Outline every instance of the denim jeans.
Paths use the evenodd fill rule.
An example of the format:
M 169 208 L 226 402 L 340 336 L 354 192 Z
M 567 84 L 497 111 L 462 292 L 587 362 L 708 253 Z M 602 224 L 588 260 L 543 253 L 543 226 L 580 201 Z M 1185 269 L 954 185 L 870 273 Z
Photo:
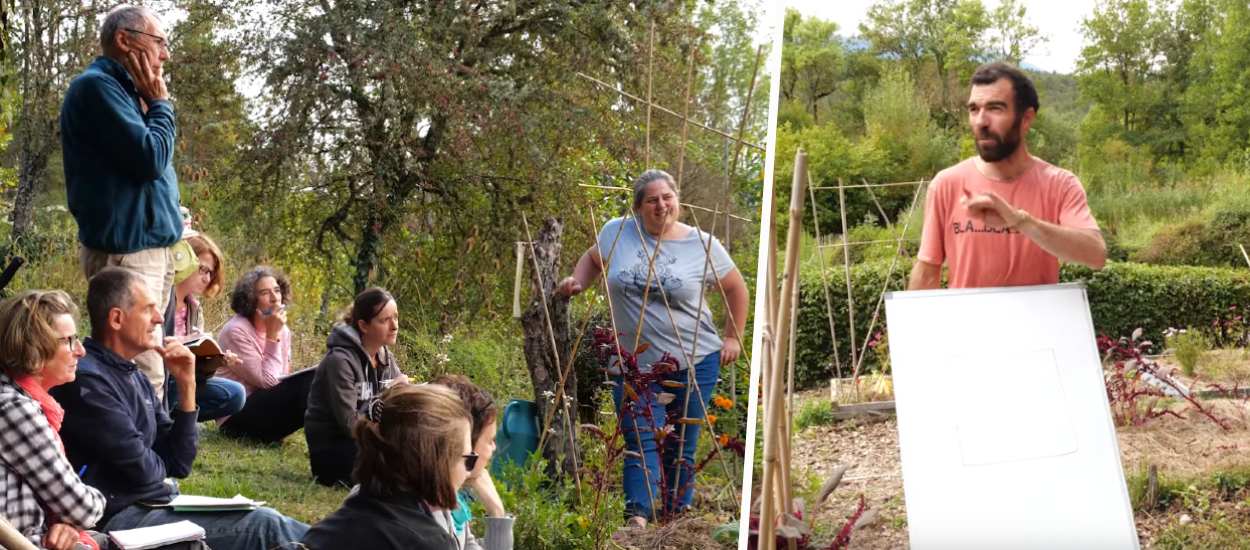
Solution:
M 212 377 L 196 385 L 196 404 L 199 410 L 197 420 L 201 422 L 213 420 L 238 413 L 244 407 L 246 396 L 244 387 L 238 382 L 229 379 L 217 377 Z M 166 402 L 170 409 L 176 409 L 179 392 L 176 382 L 171 382 L 167 385 L 168 391 Z
M 671 513 L 687 509 L 693 501 L 695 454 L 702 423 L 686 424 L 675 421 L 682 418 L 702 420 L 718 380 L 720 368 L 720 352 L 715 352 L 707 356 L 692 368 L 667 374 L 663 380 L 683 384 L 681 388 L 665 388 L 658 382 L 652 383 L 649 392 L 634 388 L 640 400 L 622 406 L 624 380 L 621 375 L 612 376 L 615 383 L 613 396 L 627 453 L 624 459 L 623 476 L 626 516 L 640 516 L 654 520 L 658 515 L 655 509 L 655 502 L 663 502 L 663 512 Z M 655 429 L 665 426 L 670 415 L 673 433 L 665 439 L 662 460 L 654 435 Z M 674 393 L 674 397 L 666 406 L 655 399 L 662 393 Z M 689 404 L 683 411 L 689 393 Z M 698 393 L 692 383 L 697 381 Z M 661 478 L 665 490 L 661 493 Z
M 308 530 L 307 524 L 286 517 L 271 508 L 261 507 L 253 511 L 180 513 L 168 508 L 150 508 L 136 504 L 122 509 L 111 518 L 105 526 L 106 531 L 122 530 L 171 523 L 184 520 L 188 520 L 202 527 L 206 533 L 205 543 L 214 550 L 267 550 L 277 548 L 298 548 L 297 544 Z

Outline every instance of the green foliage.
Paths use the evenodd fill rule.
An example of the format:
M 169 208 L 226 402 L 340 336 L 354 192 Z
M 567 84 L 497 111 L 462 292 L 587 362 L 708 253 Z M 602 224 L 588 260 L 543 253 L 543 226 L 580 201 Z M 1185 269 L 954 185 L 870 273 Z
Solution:
M 1143 329 L 1144 339 L 1162 343 L 1162 335 L 1167 328 L 1181 326 L 1210 327 L 1224 315 L 1230 306 L 1250 303 L 1250 273 L 1236 269 L 1183 266 L 1157 266 L 1129 263 L 1110 263 L 1102 271 L 1093 271 L 1082 266 L 1066 265 L 1061 269 L 1061 281 L 1083 281 L 1086 285 L 1095 329 L 1098 333 L 1113 336 L 1129 335 L 1139 327 Z
M 853 365 L 848 364 L 851 356 L 850 334 L 847 329 L 848 309 L 844 269 L 834 268 L 825 271 L 823 282 L 821 273 L 811 270 L 800 273 L 800 282 L 795 357 L 795 385 L 799 388 L 810 388 L 826 381 L 835 374 L 834 352 L 839 359 L 843 378 L 849 376 Z M 850 270 L 854 304 L 856 356 L 864 349 L 865 339 L 871 337 L 869 327 L 883 290 L 904 290 L 911 260 L 900 258 L 891 276 L 889 260 L 852 265 Z M 830 336 L 830 322 L 823 283 L 828 283 L 828 294 L 837 330 L 836 349 Z M 861 372 L 870 372 L 878 367 L 876 355 L 868 352 Z M 873 332 L 884 328 L 883 306 Z
M 1177 326 L 1208 327 L 1223 319 L 1231 305 L 1250 304 L 1250 273 L 1237 269 L 1183 266 L 1159 266 L 1131 263 L 1112 262 L 1099 272 L 1075 265 L 1063 265 L 1060 278 L 1064 282 L 1083 282 L 1086 286 L 1095 332 L 1112 336 L 1127 336 L 1140 326 L 1147 340 L 1162 342 L 1165 329 Z M 796 388 L 811 388 L 834 376 L 834 354 L 836 350 L 844 376 L 849 375 L 850 337 L 847 325 L 846 281 L 842 268 L 825 270 L 837 336 L 837 348 L 833 346 L 821 273 L 813 269 L 802 271 L 796 341 Z M 912 261 L 901 257 L 888 285 L 884 285 L 891 263 L 883 260 L 851 266 L 851 277 L 854 303 L 856 354 L 862 349 L 882 290 L 903 290 Z M 867 353 L 861 373 L 876 371 L 881 367 L 875 353 Z M 873 333 L 885 327 L 884 311 L 880 311 Z
M 809 427 L 816 426 L 831 425 L 834 421 L 832 404 L 827 400 L 817 399 L 807 401 L 802 404 L 794 417 L 794 432 L 800 432 Z
M 1173 350 L 1177 360 L 1181 365 L 1184 374 L 1193 377 L 1203 354 L 1211 348 L 1210 342 L 1201 331 L 1188 327 L 1189 328 L 1165 332 L 1166 345 Z
M 1216 204 L 1204 211 L 1177 222 L 1165 225 L 1156 232 L 1150 242 L 1131 257 L 1136 261 L 1155 264 L 1239 267 L 1246 265 L 1246 261 L 1237 245 L 1250 245 L 1250 203 L 1229 201 Z

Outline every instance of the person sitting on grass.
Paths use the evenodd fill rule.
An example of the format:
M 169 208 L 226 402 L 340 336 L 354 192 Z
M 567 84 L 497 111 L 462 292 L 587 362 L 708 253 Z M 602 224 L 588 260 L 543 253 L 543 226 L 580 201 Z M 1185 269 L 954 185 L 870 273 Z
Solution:
M 446 386 L 457 392 L 472 420 L 472 437 L 474 444 L 474 451 L 479 456 L 477 465 L 470 474 L 464 489 L 458 493 L 459 506 L 452 514 L 455 529 L 460 547 L 466 550 L 512 550 L 514 518 L 507 515 L 488 470 L 494 452 L 498 410 L 489 394 L 462 375 L 445 375 L 436 379 L 434 383 Z M 472 517 L 469 504 L 469 490 L 481 502 L 487 514 L 485 518 L 486 534 L 483 539 L 475 538 L 469 526 Z
M 83 530 L 94 526 L 104 513 L 105 498 L 99 491 L 82 482 L 67 459 L 58 433 L 65 411 L 48 393 L 48 389 L 74 380 L 78 361 L 84 354 L 82 343 L 77 339 L 75 320 L 77 309 L 68 295 L 62 291 L 31 291 L 23 292 L 0 303 L 0 357 L 4 366 L 0 373 L 0 442 L 0 510 L 20 533 L 38 547 L 59 550 L 69 550 L 79 543 L 98 550 L 98 546 Z
M 266 550 L 302 538 L 308 527 L 265 506 L 251 511 L 184 513 L 153 505 L 167 504 L 178 492 L 177 484 L 167 477 L 183 478 L 190 474 L 197 450 L 194 355 L 173 336 L 158 343 L 152 329 L 161 322 L 156 300 L 138 274 L 123 268 L 106 266 L 89 280 L 86 300 L 93 335 L 83 343 L 87 354 L 80 360 L 77 380 L 53 389 L 52 394 L 66 409 L 62 433 L 71 463 L 82 472 L 82 479 L 105 495 L 106 505 L 100 524 L 108 532 L 189 520 L 206 531 L 205 543 L 215 550 L 247 549 Z M 133 364 L 133 358 L 147 350 L 157 350 L 178 389 L 179 400 L 170 412 L 161 406 L 151 386 Z
M 304 419 L 305 435 L 309 449 L 310 468 L 317 482 L 329 486 L 337 485 L 352 486 L 351 474 L 357 450 L 352 431 L 361 408 L 385 389 L 396 382 L 407 382 L 388 346 L 395 345 L 399 326 L 399 314 L 396 302 L 389 292 L 375 286 L 363 291 L 355 298 L 351 307 L 344 315 L 341 323 L 333 328 L 328 338 L 326 354 L 315 370 Z
M 175 298 L 169 306 L 174 320 L 173 335 L 183 339 L 204 333 L 204 319 L 199 297 L 215 298 L 221 291 L 225 266 L 223 255 L 215 243 L 206 235 L 186 228 L 183 239 L 175 248 L 175 265 L 181 268 L 176 271 L 174 279 Z M 199 409 L 198 420 L 202 422 L 230 416 L 240 411 L 245 404 L 246 394 L 243 386 L 239 382 L 218 376 L 199 376 L 201 362 L 215 361 L 222 365 L 239 366 L 240 360 L 233 352 L 227 351 L 224 356 L 216 358 L 197 357 L 197 389 L 196 402 Z M 177 386 L 169 386 L 168 403 L 177 403 Z M 184 263 L 178 255 L 185 255 L 189 257 Z
M 453 531 L 451 513 L 458 506 L 457 493 L 480 459 L 473 451 L 470 417 L 455 392 L 444 386 L 433 384 L 396 384 L 372 400 L 354 426 L 353 432 L 359 451 L 352 474 L 361 484 L 346 499 L 339 509 L 312 527 L 302 541 L 310 550 L 335 550 L 345 548 L 380 550 L 443 550 L 460 548 Z
M 241 361 L 223 366 L 217 375 L 242 383 L 247 393 L 246 403 L 240 412 L 221 421 L 220 428 L 223 435 L 272 443 L 276 443 L 303 427 L 309 389 L 312 379 L 308 372 L 291 373 L 291 332 L 288 328 L 286 307 L 290 300 L 291 286 L 286 276 L 270 267 L 260 265 L 241 275 L 231 295 L 231 308 L 237 314 L 227 321 L 217 338 L 221 348 L 237 355 Z

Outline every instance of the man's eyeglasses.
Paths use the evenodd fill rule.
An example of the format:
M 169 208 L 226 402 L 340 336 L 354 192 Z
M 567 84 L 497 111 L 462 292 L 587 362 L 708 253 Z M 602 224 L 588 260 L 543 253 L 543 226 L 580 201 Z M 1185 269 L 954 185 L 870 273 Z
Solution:
M 472 471 L 475 467 L 479 459 L 479 455 L 475 452 L 468 453 L 470 454 L 463 455 L 464 463 L 466 471 Z
M 166 38 L 132 28 L 125 28 L 126 31 L 143 35 L 152 38 L 160 48 L 168 52 L 170 51 L 168 41 Z
M 65 345 L 72 352 L 77 346 L 81 344 L 81 341 L 77 334 L 66 336 L 58 339 L 61 343 Z

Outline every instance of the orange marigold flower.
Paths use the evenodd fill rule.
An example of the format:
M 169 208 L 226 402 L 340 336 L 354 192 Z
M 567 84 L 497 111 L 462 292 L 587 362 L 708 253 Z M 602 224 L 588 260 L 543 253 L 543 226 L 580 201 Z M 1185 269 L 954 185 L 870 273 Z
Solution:
M 707 419 L 710 424 L 714 424 L 717 420 L 717 416 L 713 414 L 707 414 Z
M 733 408 L 733 401 L 723 396 L 719 395 L 715 395 L 712 399 L 713 405 L 722 409 L 728 410 Z
M 726 434 L 721 434 L 718 438 L 718 442 L 719 446 L 723 447 L 728 445 L 730 440 L 729 436 Z

